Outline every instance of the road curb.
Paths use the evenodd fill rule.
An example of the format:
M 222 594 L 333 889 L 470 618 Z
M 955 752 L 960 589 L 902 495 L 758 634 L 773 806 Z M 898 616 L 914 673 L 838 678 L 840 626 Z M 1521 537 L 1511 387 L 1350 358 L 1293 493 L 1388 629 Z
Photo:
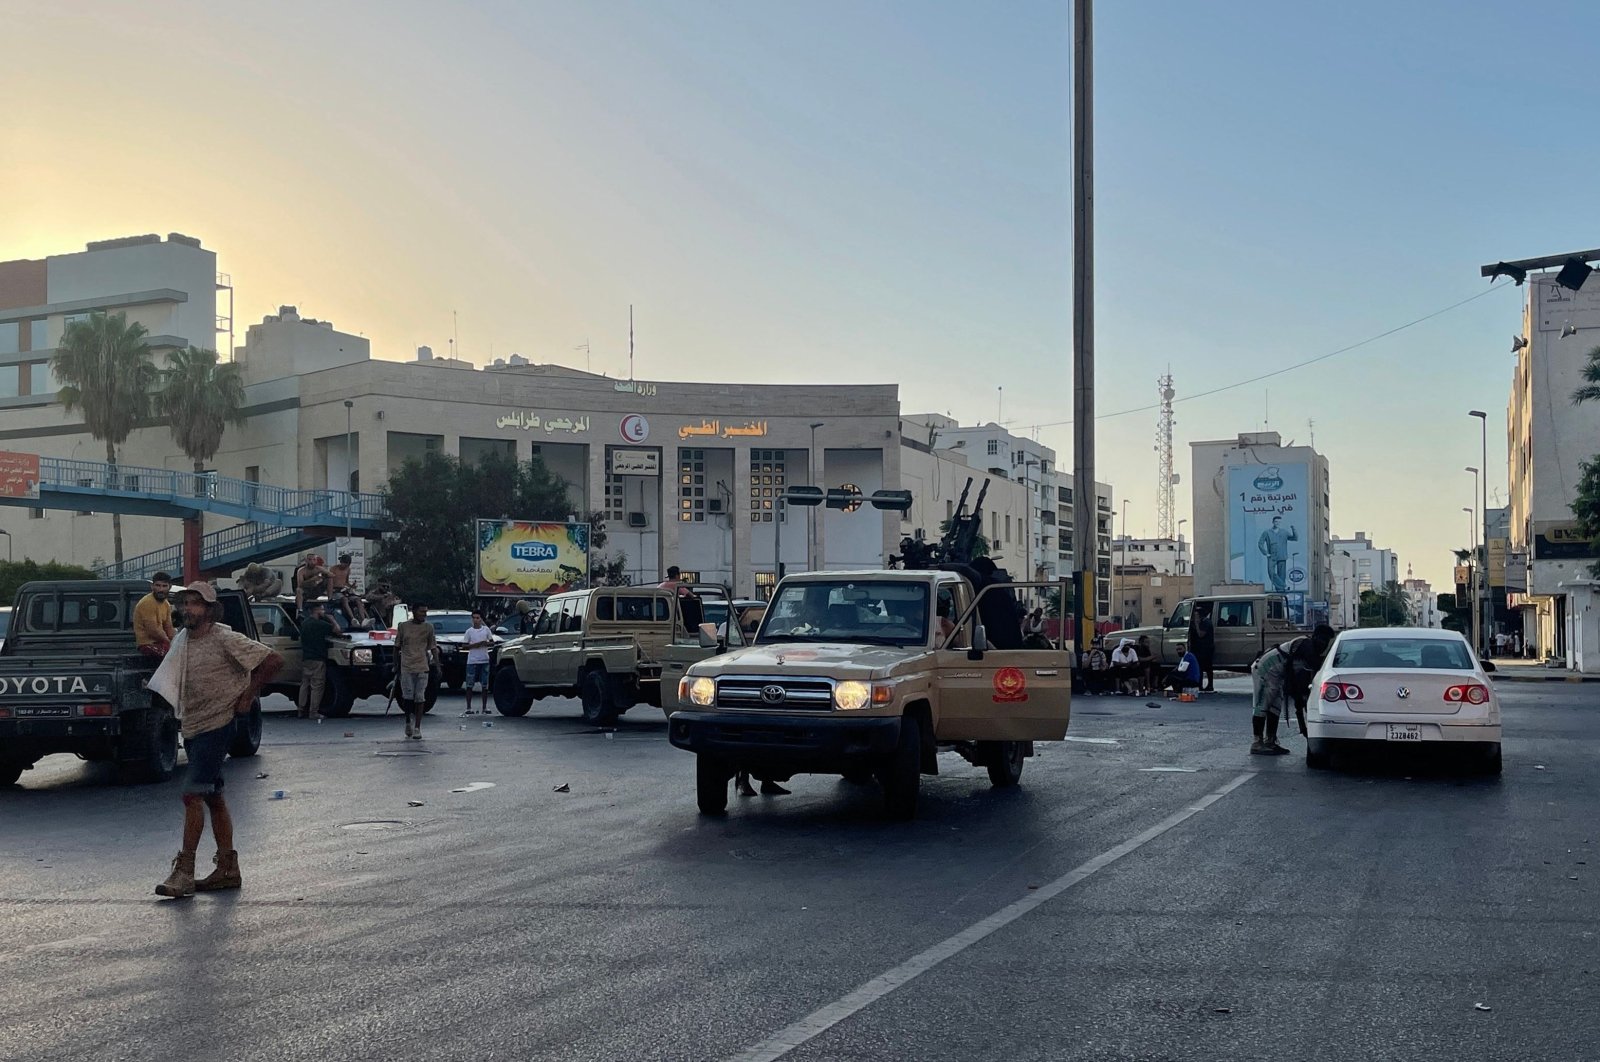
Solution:
M 1571 674 L 1563 672 L 1548 674 L 1522 675 L 1513 675 L 1497 672 L 1490 676 L 1493 681 L 1500 682 L 1529 683 L 1554 682 L 1579 683 L 1600 682 L 1600 675 Z

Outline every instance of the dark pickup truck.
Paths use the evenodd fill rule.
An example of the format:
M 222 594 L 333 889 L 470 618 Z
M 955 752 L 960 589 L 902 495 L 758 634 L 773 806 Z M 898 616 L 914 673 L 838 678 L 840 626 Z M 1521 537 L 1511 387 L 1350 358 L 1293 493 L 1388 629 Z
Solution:
M 137 651 L 132 628 L 132 608 L 149 589 L 143 581 L 47 581 L 24 584 L 17 593 L 10 629 L 0 651 L 0 785 L 11 785 L 42 756 L 71 752 L 88 761 L 114 761 L 125 779 L 132 781 L 165 781 L 176 770 L 181 729 L 172 707 L 145 688 L 159 661 Z M 256 630 L 243 593 L 219 589 L 222 623 L 255 639 Z M 261 738 L 260 700 L 243 720 L 230 753 L 238 758 L 256 754 Z

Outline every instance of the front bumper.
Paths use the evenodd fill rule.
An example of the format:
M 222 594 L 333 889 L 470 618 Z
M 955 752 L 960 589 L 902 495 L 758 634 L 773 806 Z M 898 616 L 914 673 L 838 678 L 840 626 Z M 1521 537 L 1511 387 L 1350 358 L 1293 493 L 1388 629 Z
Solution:
M 1502 728 L 1500 724 L 1451 723 L 1435 719 L 1329 721 L 1307 718 L 1307 738 L 1321 741 L 1356 741 L 1379 742 L 1397 746 L 1408 745 L 1446 743 L 1501 743 Z M 1390 741 L 1388 728 L 1391 723 L 1396 725 L 1419 726 L 1421 741 Z
M 899 716 L 845 717 L 815 714 L 681 710 L 669 716 L 669 739 L 674 746 L 698 754 L 706 754 L 751 768 L 770 767 L 792 772 L 835 773 L 881 763 L 893 753 L 899 743 L 901 720 Z

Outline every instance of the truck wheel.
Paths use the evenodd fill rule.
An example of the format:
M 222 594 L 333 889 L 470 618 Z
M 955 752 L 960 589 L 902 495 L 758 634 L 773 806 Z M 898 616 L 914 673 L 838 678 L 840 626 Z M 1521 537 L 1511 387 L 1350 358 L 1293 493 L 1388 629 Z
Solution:
M 1005 788 L 1016 786 L 1020 780 L 1025 760 L 1025 743 L 1017 741 L 1006 742 L 985 742 L 986 766 L 992 786 L 996 788 Z
M 426 690 L 424 704 L 424 714 L 431 712 L 436 703 L 440 690 L 441 682 L 435 673 L 431 672 Z
M 260 745 L 262 734 L 262 709 L 258 698 L 249 713 L 236 719 L 235 734 L 228 753 L 232 758 L 248 758 L 256 755 Z
M 16 783 L 23 772 L 31 766 L 30 761 L 5 759 L 0 761 L 0 787 L 10 786 Z
M 1502 753 L 1501 744 L 1497 742 L 1488 745 L 1483 749 L 1479 763 L 1479 769 L 1481 773 L 1491 776 L 1498 776 L 1502 774 Z
M 1331 754 L 1322 741 L 1314 739 L 1307 739 L 1306 762 L 1309 769 L 1328 769 L 1331 765 Z
M 732 776 L 731 771 L 720 761 L 704 753 L 696 754 L 696 773 L 697 801 L 700 812 L 705 815 L 721 815 L 727 809 L 729 783 Z
M 345 718 L 352 712 L 355 697 L 354 690 L 348 676 L 344 671 L 330 668 L 326 674 L 326 683 L 320 713 L 328 718 Z
M 604 726 L 614 723 L 617 717 L 617 711 L 611 696 L 609 679 L 605 671 L 597 667 L 585 672 L 579 683 L 579 694 L 582 705 L 582 718 L 593 725 Z
M 132 737 L 127 750 L 131 755 L 120 764 L 126 781 L 137 783 L 155 783 L 170 780 L 176 771 L 180 731 L 179 723 L 169 708 L 162 704 L 156 704 L 146 714 L 145 727 Z
M 492 696 L 497 709 L 503 716 L 518 717 L 526 715 L 530 708 L 534 698 L 532 693 L 526 691 L 513 665 L 506 664 L 494 672 L 490 683 Z
M 921 723 L 917 716 L 907 716 L 902 719 L 898 745 L 889 762 L 877 770 L 876 775 L 884 793 L 886 811 L 889 818 L 900 821 L 908 821 L 915 817 L 920 785 L 921 741 Z

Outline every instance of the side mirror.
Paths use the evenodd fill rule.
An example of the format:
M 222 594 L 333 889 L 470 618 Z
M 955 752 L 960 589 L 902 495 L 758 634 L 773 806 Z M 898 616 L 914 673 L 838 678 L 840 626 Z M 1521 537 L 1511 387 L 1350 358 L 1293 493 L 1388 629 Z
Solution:
M 985 627 L 981 624 L 975 624 L 972 645 L 968 652 L 968 660 L 981 660 L 988 647 Z
M 1492 661 L 1486 660 L 1480 662 L 1485 673 L 1493 673 L 1497 671 L 1496 665 Z

